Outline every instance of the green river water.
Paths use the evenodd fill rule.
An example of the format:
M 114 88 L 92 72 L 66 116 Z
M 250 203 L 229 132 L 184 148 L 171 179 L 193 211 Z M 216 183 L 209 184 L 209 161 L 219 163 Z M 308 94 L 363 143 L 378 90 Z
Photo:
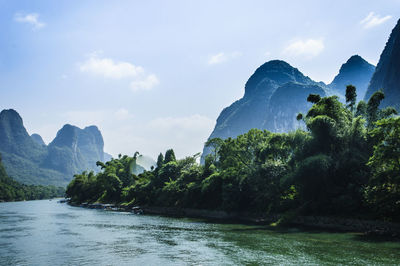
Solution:
M 263 226 L 221 223 L 213 223 L 197 219 L 161 217 L 81 208 L 59 203 L 55 200 L 43 200 L 22 202 L 0 203 L 0 265 L 400 265 L 400 242 L 386 240 L 368 239 L 357 233 L 338 233 L 300 230 L 295 228 L 275 230 Z

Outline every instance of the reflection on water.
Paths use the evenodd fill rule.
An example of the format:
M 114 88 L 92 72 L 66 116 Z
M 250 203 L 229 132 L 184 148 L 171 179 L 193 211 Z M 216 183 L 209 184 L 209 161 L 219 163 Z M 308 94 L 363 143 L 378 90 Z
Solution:
M 377 264 L 400 264 L 400 242 L 383 242 L 365 241 L 359 235 L 350 233 L 305 232 L 295 229 L 276 231 L 260 226 L 210 223 L 196 219 L 182 219 L 122 213 L 72 207 L 65 204 L 45 200 L 39 201 L 0 203 L 0 265 L 153 265 L 166 264 L 181 265 L 196 264 L 206 265 L 257 264 L 283 264 L 288 265 L 309 264 L 354 264 L 358 265 Z

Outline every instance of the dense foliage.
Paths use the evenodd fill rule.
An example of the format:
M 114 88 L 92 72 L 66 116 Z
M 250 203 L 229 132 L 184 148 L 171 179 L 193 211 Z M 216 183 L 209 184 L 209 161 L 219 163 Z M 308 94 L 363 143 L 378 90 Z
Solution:
M 28 185 L 22 184 L 14 180 L 8 176 L 2 164 L 0 156 L 0 201 L 16 201 L 27 200 L 44 199 L 64 196 L 65 189 L 61 187 L 49 186 L 42 186 Z
M 131 205 L 172 206 L 258 213 L 282 213 L 357 216 L 400 221 L 400 119 L 393 108 L 379 109 L 379 105 L 384 96 L 382 92 L 376 92 L 367 103 L 361 101 L 356 106 L 356 89 L 348 85 L 346 95 L 346 105 L 342 104 L 336 96 L 324 97 L 317 95 L 310 95 L 307 100 L 313 104 L 306 115 L 296 115 L 300 123 L 305 123 L 306 131 L 300 130 L 288 133 L 275 133 L 253 129 L 246 133 L 235 138 L 209 140 L 206 144 L 214 151 L 207 156 L 204 165 L 197 164 L 198 154 L 180 160 L 176 160 L 173 149 L 159 155 L 156 168 L 138 175 L 133 174 L 137 154 L 133 157 L 123 156 L 105 163 L 98 163 L 102 170 L 99 174 L 84 172 L 75 176 L 74 180 L 69 184 L 66 193 L 74 202 L 110 202 Z

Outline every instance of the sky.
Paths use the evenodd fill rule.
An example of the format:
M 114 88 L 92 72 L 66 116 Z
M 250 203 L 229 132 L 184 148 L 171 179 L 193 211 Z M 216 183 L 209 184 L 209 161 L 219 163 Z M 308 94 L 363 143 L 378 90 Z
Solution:
M 226 107 L 243 96 L 245 83 L 257 67 L 270 60 L 283 59 L 314 80 L 330 83 L 343 63 L 352 55 L 358 54 L 371 63 L 376 64 L 392 29 L 400 17 L 400 0 L 365 1 L 284 1 L 210 1 L 206 0 L 158 1 L 106 1 L 100 0 L 64 1 L 0 0 L 0 109 L 16 109 L 22 117 L 28 133 L 39 133 L 47 144 L 51 142 L 60 128 L 67 123 L 83 128 L 90 125 L 97 125 L 101 131 L 105 142 L 105 151 L 115 156 L 120 153 L 131 155 L 136 151 L 154 158 L 169 148 L 173 148 L 178 158 L 201 152 L 203 145 L 213 129 L 219 113 Z

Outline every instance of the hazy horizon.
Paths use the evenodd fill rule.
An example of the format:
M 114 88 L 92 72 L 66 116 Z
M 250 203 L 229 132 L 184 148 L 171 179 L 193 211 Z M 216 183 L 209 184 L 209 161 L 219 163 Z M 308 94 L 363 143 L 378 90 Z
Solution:
M 97 125 L 104 137 L 105 151 L 115 156 L 120 153 L 132 155 L 136 151 L 155 158 L 158 153 L 172 147 L 179 158 L 200 152 L 220 112 L 243 95 L 245 83 L 252 73 L 264 62 L 275 59 L 284 60 L 314 80 L 330 83 L 343 63 L 356 53 L 375 66 L 391 31 L 400 16 L 400 0 L 389 0 L 386 4 L 338 1 L 331 5 L 317 1 L 248 2 L 242 1 L 201 2 L 173 1 L 166 2 L 146 1 L 81 1 L 72 6 L 69 1 L 0 1 L 0 27 L 3 33 L 0 39 L 0 89 L 2 97 L 1 109 L 15 109 L 22 117 L 29 134 L 39 133 L 48 144 L 65 123 L 83 128 L 90 125 Z

